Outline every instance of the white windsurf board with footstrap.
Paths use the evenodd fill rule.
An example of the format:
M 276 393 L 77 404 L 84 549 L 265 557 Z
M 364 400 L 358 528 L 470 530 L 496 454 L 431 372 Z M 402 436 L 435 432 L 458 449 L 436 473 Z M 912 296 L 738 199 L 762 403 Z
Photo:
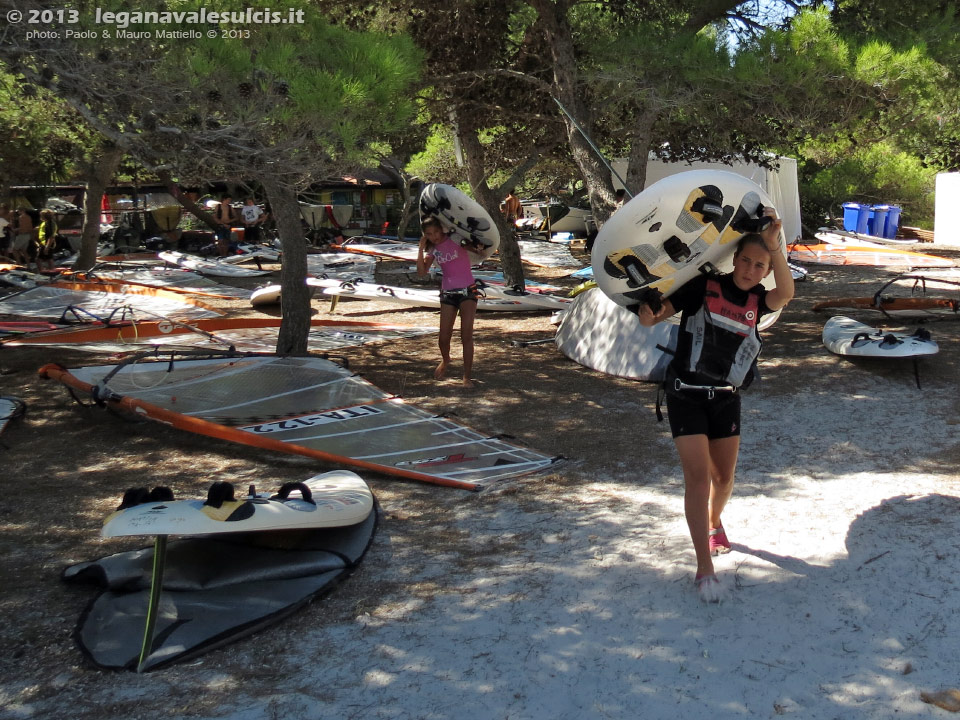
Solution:
M 827 349 L 836 354 L 849 357 L 902 358 L 915 358 L 921 356 L 936 354 L 939 350 L 937 343 L 930 338 L 929 332 L 922 328 L 913 334 L 888 332 L 870 326 L 844 316 L 834 316 L 825 323 L 822 334 L 823 343 Z
M 604 224 L 597 237 L 592 252 L 594 276 L 600 289 L 618 304 L 628 306 L 643 302 L 655 303 L 663 296 L 668 296 L 690 280 L 712 270 L 727 272 L 732 269 L 732 257 L 740 238 L 748 232 L 758 231 L 766 221 L 760 217 L 764 208 L 774 204 L 760 187 L 740 175 L 727 171 L 697 170 L 677 174 L 658 181 L 633 198 Z M 775 287 L 772 273 L 764 280 L 764 287 Z M 781 230 L 780 251 L 785 253 L 785 239 Z
M 451 238 L 467 249 L 473 262 L 478 263 L 488 258 L 497 250 L 500 240 L 499 231 L 489 213 L 477 202 L 455 187 L 439 183 L 431 183 L 424 188 L 421 194 L 419 204 L 421 222 L 430 217 L 437 219 Z
M 146 502 L 117 510 L 105 520 L 101 535 L 106 538 L 137 535 L 194 535 L 349 526 L 363 521 L 373 509 L 373 496 L 365 481 L 355 473 L 344 469 L 316 475 L 303 483 L 291 483 L 275 495 L 259 493 L 252 495 L 239 495 L 234 499 L 214 498 L 213 487 L 207 500 L 193 499 Z M 225 483 L 217 483 L 214 488 L 222 487 Z
M 487 299 L 515 300 L 547 310 L 554 311 L 567 309 L 573 303 L 571 299 L 543 293 L 538 293 L 515 289 L 500 285 L 483 283 L 482 287 Z
M 272 284 L 253 290 L 250 296 L 250 302 L 253 307 L 258 307 L 277 304 L 280 302 L 282 286 L 279 284 Z M 317 278 L 307 277 L 305 282 L 309 287 L 320 288 L 329 286 L 323 284 Z M 336 280 L 337 284 L 344 280 Z
M 318 279 L 311 284 L 321 284 L 323 294 L 331 296 L 348 297 L 373 300 L 382 300 L 410 306 L 439 308 L 441 304 L 438 290 L 396 287 L 356 281 L 341 281 L 333 279 Z M 548 307 L 542 300 L 526 297 L 507 298 L 503 297 L 481 297 L 478 301 L 478 310 L 483 311 L 518 312 L 532 312 L 558 308 L 552 306 Z

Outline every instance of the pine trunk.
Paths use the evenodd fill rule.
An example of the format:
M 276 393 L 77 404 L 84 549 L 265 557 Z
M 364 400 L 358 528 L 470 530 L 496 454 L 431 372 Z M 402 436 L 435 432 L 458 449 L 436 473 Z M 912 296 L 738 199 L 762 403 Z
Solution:
M 568 0 L 535 0 L 532 4 L 537 10 L 551 50 L 554 90 L 558 99 L 588 134 L 591 130 L 592 116 L 581 99 L 577 66 L 577 59 L 572 30 L 567 17 L 569 6 Z M 614 193 L 611 174 L 570 119 L 564 115 L 568 141 L 572 156 L 583 177 L 592 211 L 599 227 L 610 214 L 614 206 Z
M 281 291 L 281 322 L 276 351 L 280 355 L 306 355 L 311 316 L 310 291 L 306 284 L 307 268 L 306 257 L 307 243 L 301 228 L 299 206 L 295 191 L 268 175 L 262 178 L 282 244 Z
M 469 181 L 476 200 L 488 211 L 497 226 L 500 236 L 499 256 L 506 286 L 525 288 L 525 280 L 520 256 L 520 252 L 513 227 L 509 226 L 499 209 L 500 199 L 487 183 L 483 159 L 483 152 L 475 129 L 461 125 L 458 132 L 465 157 L 465 165 Z
M 84 219 L 78 256 L 74 264 L 75 270 L 88 270 L 96 264 L 97 248 L 100 236 L 100 222 L 102 197 L 123 155 L 123 151 L 115 146 L 104 151 L 95 163 L 88 176 L 84 202 Z

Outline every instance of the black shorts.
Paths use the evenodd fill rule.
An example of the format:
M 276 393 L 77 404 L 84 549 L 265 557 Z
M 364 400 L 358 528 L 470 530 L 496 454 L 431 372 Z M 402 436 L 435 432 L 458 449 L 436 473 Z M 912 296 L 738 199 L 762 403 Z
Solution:
M 440 293 L 440 303 L 443 305 L 449 305 L 458 308 L 462 302 L 467 301 L 477 302 L 480 294 L 478 286 L 475 284 L 465 288 L 442 290 Z
M 666 393 L 666 404 L 671 432 L 673 437 L 703 434 L 712 440 L 740 436 L 741 403 L 739 392 L 717 392 L 711 400 L 706 393 L 701 391 L 680 391 Z

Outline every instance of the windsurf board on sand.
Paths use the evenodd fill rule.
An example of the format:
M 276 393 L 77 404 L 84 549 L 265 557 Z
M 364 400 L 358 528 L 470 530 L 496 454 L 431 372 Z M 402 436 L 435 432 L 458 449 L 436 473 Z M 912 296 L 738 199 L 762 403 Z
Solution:
M 155 534 L 154 549 L 131 551 L 68 567 L 62 575 L 65 581 L 95 580 L 105 589 L 81 616 L 75 636 L 79 646 L 97 666 L 145 671 L 208 651 L 279 620 L 355 568 L 369 546 L 377 523 L 376 505 L 365 483 L 351 472 L 338 471 L 282 486 L 275 497 L 260 496 L 253 487 L 246 498 L 235 500 L 231 483 L 217 482 L 209 489 L 207 501 L 174 500 L 170 488 L 130 488 L 119 510 L 107 519 L 101 533 L 106 537 Z M 168 534 L 187 535 L 168 543 Z
M 424 187 L 419 202 L 421 222 L 431 217 L 437 219 L 451 238 L 467 249 L 473 262 L 479 263 L 488 258 L 497 250 L 500 240 L 499 231 L 489 213 L 477 202 L 455 187 L 439 183 L 431 183 Z
M 25 414 L 26 405 L 21 399 L 9 396 L 2 396 L 0 399 L 0 434 L 4 431 L 10 422 L 19 418 Z
M 106 538 L 136 535 L 180 534 L 192 535 L 347 526 L 360 522 L 373 510 L 373 496 L 363 479 L 352 471 L 338 470 L 317 475 L 302 483 L 291 483 L 281 488 L 276 495 L 260 493 L 235 498 L 231 487 L 226 497 L 222 494 L 225 483 L 218 483 L 212 488 L 206 500 L 192 499 L 143 502 L 117 510 L 105 519 L 101 534 Z
M 259 307 L 280 304 L 282 286 L 279 284 L 271 284 L 253 290 L 250 295 L 250 302 L 253 307 Z M 320 283 L 317 278 L 307 277 L 306 284 L 310 287 L 320 288 L 329 286 Z M 337 284 L 344 280 L 336 280 Z
M 163 260 L 168 263 L 193 270 L 208 275 L 227 277 L 250 277 L 270 274 L 271 271 L 240 267 L 235 264 L 228 262 L 208 260 L 199 256 L 187 254 L 176 251 L 163 251 L 157 254 Z
M 919 239 L 906 239 L 886 238 L 831 228 L 820 227 L 814 238 L 825 244 L 844 244 L 864 246 L 905 246 L 919 244 Z
M 835 298 L 816 303 L 812 308 L 815 311 L 829 311 L 841 309 L 879 312 L 892 317 L 928 317 L 932 318 L 957 317 L 960 310 L 960 303 L 956 299 L 929 297 L 906 297 L 898 298 L 873 296 L 866 297 Z
M 29 289 L 52 282 L 54 277 L 30 272 L 21 266 L 8 264 L 0 264 L 0 285 L 6 285 L 13 288 L 24 289 Z
M 318 279 L 312 283 L 321 286 L 323 295 L 373 300 L 383 300 L 409 306 L 439 308 L 441 304 L 438 290 L 396 287 L 358 281 L 341 281 L 334 279 Z M 517 312 L 532 312 L 558 308 L 531 297 L 523 297 L 509 298 L 505 296 L 496 298 L 479 298 L 478 303 L 478 311 Z
M 844 316 L 834 316 L 825 323 L 822 333 L 823 343 L 827 349 L 836 354 L 849 357 L 893 358 L 914 358 L 938 353 L 939 349 L 937 343 L 930 338 L 929 332 L 922 328 L 911 334 L 887 332 Z
M 543 293 L 531 292 L 508 287 L 501 285 L 489 284 L 484 282 L 482 286 L 483 292 L 487 299 L 498 299 L 519 301 L 526 304 L 536 306 L 543 309 L 553 311 L 563 310 L 569 307 L 572 302 L 571 299 Z
M 904 250 L 875 243 L 860 242 L 856 244 L 822 243 L 813 244 L 793 243 L 788 248 L 790 260 L 815 264 L 842 266 L 848 265 L 892 267 L 939 268 L 955 267 L 955 262 L 946 258 Z
M 676 174 L 658 181 L 630 200 L 603 225 L 596 239 L 591 256 L 595 279 L 601 290 L 618 304 L 626 306 L 647 302 L 656 307 L 663 296 L 668 296 L 690 280 L 705 272 L 714 270 L 726 272 L 732 269 L 732 257 L 740 238 L 746 233 L 759 231 L 768 220 L 762 217 L 763 208 L 774 204 L 760 187 L 742 176 L 726 171 L 696 170 Z M 775 285 L 772 272 L 763 282 L 770 289 Z M 785 239 L 781 230 L 779 241 L 781 252 L 785 253 Z

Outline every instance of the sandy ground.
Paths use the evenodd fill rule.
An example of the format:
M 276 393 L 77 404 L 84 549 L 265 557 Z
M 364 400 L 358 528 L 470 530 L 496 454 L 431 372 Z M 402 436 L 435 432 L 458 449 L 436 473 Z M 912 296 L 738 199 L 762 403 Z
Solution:
M 0 718 L 227 718 L 235 720 L 278 718 L 764 718 L 787 714 L 805 718 L 949 717 L 949 712 L 921 701 L 921 694 L 959 686 L 955 643 L 960 612 L 960 450 L 957 371 L 960 366 L 960 322 L 929 323 L 942 352 L 922 363 L 918 390 L 910 363 L 849 361 L 828 354 L 819 340 L 824 317 L 809 308 L 826 297 L 872 294 L 892 274 L 884 269 L 814 267 L 781 320 L 764 335 L 763 378 L 744 398 L 744 433 L 736 491 L 724 518 L 734 549 L 716 564 L 732 595 L 721 606 L 700 604 L 693 587 L 694 560 L 682 513 L 682 479 L 667 428 L 654 417 L 655 387 L 587 371 L 563 357 L 552 344 L 515 348 L 510 341 L 553 335 L 548 316 L 482 315 L 477 327 L 479 389 L 465 392 L 452 380 L 437 384 L 430 376 L 437 354 L 432 337 L 346 351 L 351 368 L 392 393 L 491 433 L 506 433 L 541 450 L 568 458 L 555 472 L 506 482 L 479 494 L 369 476 L 384 517 L 365 562 L 349 580 L 281 625 L 190 662 L 144 675 L 97 670 L 85 664 L 70 635 L 92 593 L 59 581 L 64 566 L 144 543 L 98 539 L 99 524 L 129 485 L 170 484 L 179 497 L 201 496 L 216 478 L 266 487 L 317 473 L 316 463 L 200 438 L 76 405 L 61 387 L 36 376 L 43 363 L 91 364 L 90 354 L 5 348 L 0 353 L 0 393 L 25 398 L 29 414 L 0 437 L 5 468 L 0 504 Z M 341 300 L 336 317 L 418 324 L 436 321 L 435 313 Z M 253 312 L 239 302 L 225 305 L 234 313 Z M 960 260 L 960 248 L 934 251 Z

